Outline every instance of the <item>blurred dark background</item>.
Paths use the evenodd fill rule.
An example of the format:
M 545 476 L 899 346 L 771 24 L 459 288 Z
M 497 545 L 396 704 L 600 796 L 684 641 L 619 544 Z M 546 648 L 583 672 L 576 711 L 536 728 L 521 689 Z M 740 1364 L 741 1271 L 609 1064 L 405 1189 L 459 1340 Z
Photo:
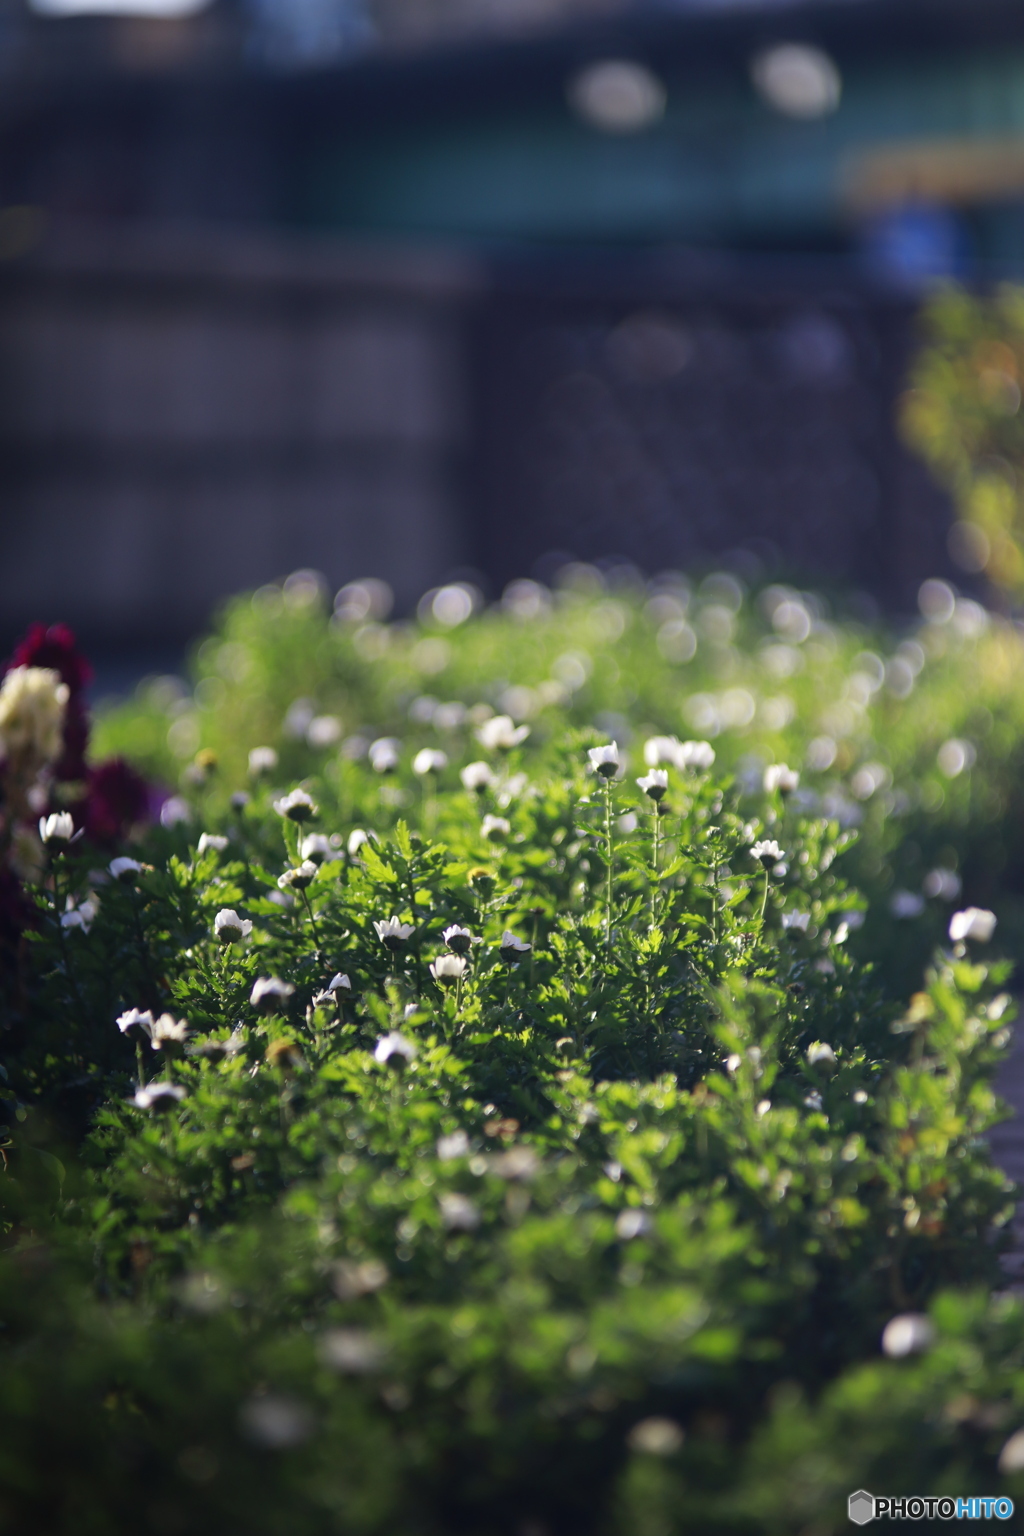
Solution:
M 908 612 L 922 577 L 949 573 L 949 505 L 896 436 L 895 413 L 929 285 L 951 278 L 986 284 L 1024 273 L 1024 13 L 1014 0 L 189 0 L 0 0 L 0 629 L 6 641 L 33 618 L 67 619 L 104 652 L 141 658 L 182 647 L 225 594 L 312 566 L 334 587 L 363 574 L 386 578 L 403 609 L 445 576 L 470 573 L 487 589 L 572 559 L 631 561 L 646 571 L 720 563 L 861 589 L 886 612 Z

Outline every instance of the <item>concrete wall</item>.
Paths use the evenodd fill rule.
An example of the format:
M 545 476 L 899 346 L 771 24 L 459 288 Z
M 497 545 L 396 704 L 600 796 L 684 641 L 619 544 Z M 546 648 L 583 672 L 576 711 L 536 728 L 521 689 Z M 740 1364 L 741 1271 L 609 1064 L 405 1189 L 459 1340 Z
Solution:
M 307 565 L 324 572 L 333 587 L 362 574 L 380 574 L 406 604 L 449 570 L 463 548 L 461 478 L 466 435 L 462 327 L 481 283 L 470 261 L 442 253 L 373 251 L 224 234 L 107 231 L 53 242 L 0 278 L 0 627 L 9 635 L 36 617 L 67 619 L 99 644 L 173 644 L 201 629 L 218 599 Z

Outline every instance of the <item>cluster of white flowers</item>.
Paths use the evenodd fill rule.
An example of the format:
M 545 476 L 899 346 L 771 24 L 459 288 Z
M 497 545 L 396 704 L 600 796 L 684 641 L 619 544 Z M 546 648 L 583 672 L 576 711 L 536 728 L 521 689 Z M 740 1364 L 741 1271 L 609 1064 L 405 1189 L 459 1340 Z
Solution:
M 62 749 L 64 720 L 69 691 L 57 672 L 47 668 L 21 666 L 9 669 L 0 686 L 0 757 L 10 766 L 17 765 L 30 774 L 58 760 Z
M 647 740 L 644 747 L 644 760 L 649 769 L 670 766 L 681 770 L 706 771 L 714 764 L 716 753 L 707 741 L 692 741 L 680 742 L 675 736 L 654 736 Z

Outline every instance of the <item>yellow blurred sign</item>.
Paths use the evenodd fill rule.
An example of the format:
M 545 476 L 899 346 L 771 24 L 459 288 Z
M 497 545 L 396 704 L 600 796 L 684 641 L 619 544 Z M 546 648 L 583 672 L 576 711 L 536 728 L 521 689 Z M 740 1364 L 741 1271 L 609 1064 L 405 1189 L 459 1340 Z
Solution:
M 838 184 L 843 204 L 851 211 L 861 215 L 911 203 L 965 204 L 1003 200 L 1024 195 L 1024 136 L 993 139 L 939 138 L 881 144 L 852 153 L 842 163 Z

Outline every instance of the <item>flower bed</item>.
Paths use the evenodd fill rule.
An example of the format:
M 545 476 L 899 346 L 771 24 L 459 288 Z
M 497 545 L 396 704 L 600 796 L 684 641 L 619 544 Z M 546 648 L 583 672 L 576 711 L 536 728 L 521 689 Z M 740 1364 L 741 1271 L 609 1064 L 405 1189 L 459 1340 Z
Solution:
M 898 931 L 936 939 L 927 977 L 906 989 L 852 876 L 900 866 L 905 829 L 978 847 L 977 784 L 1003 784 L 1007 762 L 954 734 L 966 758 L 934 808 L 900 806 L 941 696 L 975 710 L 949 637 L 975 623 L 974 662 L 1010 655 L 1017 636 L 954 607 L 914 644 L 938 650 L 903 700 L 895 651 L 813 616 L 795 593 L 748 613 L 720 578 L 681 617 L 637 599 L 570 596 L 547 611 L 539 589 L 521 587 L 506 612 L 445 631 L 443 592 L 424 631 L 382 628 L 351 590 L 328 627 L 308 580 L 233 608 L 223 634 L 203 648 L 194 700 L 158 683 L 98 733 L 172 789 L 157 822 L 125 851 L 102 850 L 76 811 L 66 820 L 44 759 L 33 782 L 48 797 L 21 890 L 28 914 L 7 984 L 6 1253 L 0 1266 L 0 1510 L 10 1531 L 617 1532 L 842 1530 L 851 1491 L 1019 1495 L 1024 1488 L 1024 1308 L 993 1290 L 1012 1194 L 983 1145 L 999 1111 L 988 1081 L 1009 1039 L 1008 964 L 989 960 L 994 914 L 934 897 Z M 791 720 L 755 686 L 771 646 L 794 653 Z M 824 767 L 822 710 L 844 704 L 855 724 Z M 715 678 L 716 735 L 675 740 Z M 663 628 L 691 622 L 699 651 L 689 662 L 667 659 Z M 1009 740 L 1014 696 L 1006 677 L 983 697 Z M 889 778 L 861 797 L 853 785 L 886 742 Z M 425 661 L 444 677 L 446 700 L 424 691 Z M 686 693 L 680 668 L 701 665 L 708 686 Z M 854 707 L 873 655 L 883 680 Z M 827 796 L 865 813 L 855 829 Z

